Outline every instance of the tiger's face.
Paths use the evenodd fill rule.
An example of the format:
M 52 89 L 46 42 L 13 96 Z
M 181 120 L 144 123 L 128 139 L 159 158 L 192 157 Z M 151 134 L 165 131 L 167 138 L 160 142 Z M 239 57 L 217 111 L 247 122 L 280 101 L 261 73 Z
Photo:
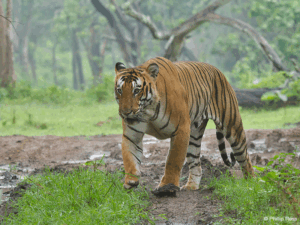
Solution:
M 145 121 L 145 116 L 147 113 L 147 107 L 150 106 L 153 102 L 158 100 L 157 90 L 156 89 L 155 80 L 159 71 L 158 65 L 154 63 L 149 65 L 147 69 L 137 68 L 131 68 L 127 69 L 123 63 L 117 63 L 115 69 L 116 76 L 115 79 L 115 98 L 119 105 L 119 114 L 127 123 L 131 123 Z

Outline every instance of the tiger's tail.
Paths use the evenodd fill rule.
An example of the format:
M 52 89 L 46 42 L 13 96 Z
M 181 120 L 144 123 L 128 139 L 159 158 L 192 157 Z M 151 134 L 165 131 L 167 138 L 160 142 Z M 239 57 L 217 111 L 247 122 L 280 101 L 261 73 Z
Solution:
M 217 131 L 216 134 L 217 137 L 219 150 L 222 158 L 224 162 L 227 166 L 232 167 L 235 165 L 236 161 L 235 157 L 234 156 L 233 152 L 230 153 L 231 163 L 230 160 L 228 158 L 225 146 L 225 139 L 223 133 L 219 131 Z

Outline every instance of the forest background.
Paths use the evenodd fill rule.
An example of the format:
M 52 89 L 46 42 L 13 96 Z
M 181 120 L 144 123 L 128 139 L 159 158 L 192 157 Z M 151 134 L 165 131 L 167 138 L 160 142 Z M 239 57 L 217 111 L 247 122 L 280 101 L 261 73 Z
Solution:
M 241 0 L 226 0 L 204 1 L 188 0 L 184 2 L 177 0 L 126 1 L 122 0 L 63 0 L 0 0 L 0 9 L 1 73 L 0 104 L 8 106 L 5 110 L 2 106 L 1 126 L 6 126 L 10 120 L 15 125 L 16 109 L 25 112 L 23 122 L 41 127 L 32 121 L 33 114 L 31 110 L 39 104 L 61 104 L 65 106 L 69 104 L 86 106 L 113 101 L 114 69 L 116 62 L 124 62 L 128 67 L 138 65 L 155 56 L 164 56 L 173 61 L 180 60 L 192 60 L 210 63 L 222 71 L 236 91 L 240 106 L 274 108 L 290 105 L 298 105 L 300 98 L 299 62 L 300 54 L 300 2 L 296 0 L 255 0 L 251 1 Z M 111 104 L 105 111 L 116 110 Z M 113 113 L 112 119 L 103 118 L 106 122 L 115 118 Z M 21 105 L 26 105 L 25 111 Z

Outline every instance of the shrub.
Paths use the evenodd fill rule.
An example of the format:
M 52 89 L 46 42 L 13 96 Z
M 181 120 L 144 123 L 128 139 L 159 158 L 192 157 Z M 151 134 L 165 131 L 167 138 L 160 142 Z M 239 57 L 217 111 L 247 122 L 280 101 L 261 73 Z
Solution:
M 87 89 L 86 94 L 88 98 L 94 99 L 99 102 L 106 100 L 113 99 L 114 91 L 114 77 L 110 75 L 104 75 L 103 78 L 103 82 L 95 86 L 90 87 L 92 88 Z

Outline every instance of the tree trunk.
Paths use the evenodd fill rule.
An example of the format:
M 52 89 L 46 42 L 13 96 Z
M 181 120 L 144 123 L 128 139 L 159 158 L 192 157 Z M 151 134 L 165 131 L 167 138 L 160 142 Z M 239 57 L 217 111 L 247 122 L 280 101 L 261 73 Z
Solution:
M 77 70 L 76 55 L 75 51 L 73 47 L 73 44 L 72 46 L 72 63 L 73 79 L 73 88 L 76 90 L 78 90 L 79 85 L 78 84 L 78 77 Z
M 0 19 L 0 72 L 1 86 L 4 87 L 9 87 L 7 86 L 11 84 L 14 86 L 16 79 L 16 78 L 13 65 L 13 48 L 11 39 L 12 35 L 11 23 L 12 11 L 12 4 L 11 0 L 7 0 L 6 19 L 2 17 Z M 0 0 L 0 15 L 3 15 L 3 12 L 2 1 Z
M 102 45 L 100 53 L 100 66 L 99 73 L 102 80 L 102 76 L 101 75 L 103 71 L 104 63 L 105 55 L 105 51 L 107 43 L 107 40 L 105 40 Z
M 100 56 L 100 33 L 98 29 L 95 29 L 95 23 L 92 23 L 90 27 L 91 36 L 88 42 L 86 42 L 82 39 L 83 46 L 84 46 L 87 53 L 87 55 L 90 67 L 92 72 L 93 78 L 93 85 L 96 86 L 97 84 L 102 82 L 102 79 L 100 73 L 100 65 L 101 61 Z
M 7 56 L 6 63 L 7 61 L 8 72 L 7 74 L 9 83 L 13 84 L 14 85 L 16 81 L 16 75 L 14 69 L 13 54 L 13 50 L 12 35 L 13 37 L 12 28 L 12 23 L 11 25 L 12 17 L 12 0 L 7 0 L 7 12 L 6 16 L 11 20 L 9 21 L 7 21 L 7 29 L 6 38 L 7 50 L 6 52 Z
M 28 51 L 28 60 L 31 70 L 32 74 L 32 78 L 34 82 L 34 84 L 36 84 L 37 86 L 38 81 L 37 83 L 36 67 L 36 63 L 34 55 L 35 53 L 36 47 L 34 43 L 33 45 L 35 46 L 30 47 L 30 49 Z
M 1 86 L 5 88 L 8 82 L 6 75 L 7 74 L 6 59 L 6 52 L 7 48 L 6 41 L 6 19 L 2 17 L 0 17 L 0 70 Z M 0 15 L 4 15 L 3 11 L 2 0 L 0 0 Z
M 52 63 L 53 77 L 55 85 L 58 85 L 57 75 L 56 70 L 57 72 L 56 57 L 56 52 L 57 42 L 57 38 L 55 38 L 52 49 Z
M 103 15 L 107 20 L 116 38 L 118 43 L 124 59 L 127 65 L 131 67 L 135 65 L 134 64 L 128 47 L 125 39 L 123 33 L 119 27 L 112 13 L 98 0 L 91 0 L 92 3 L 97 11 Z
M 75 30 L 72 30 L 72 49 L 74 57 L 73 63 L 75 63 L 76 64 L 72 66 L 74 67 L 75 65 L 77 71 L 76 74 L 74 74 L 74 78 L 77 78 L 77 74 L 79 79 L 78 79 L 81 91 L 82 89 L 83 91 L 85 83 L 83 71 L 82 67 L 82 63 L 79 46 L 77 35 Z M 78 85 L 77 83 L 77 87 L 78 89 Z M 74 81 L 75 83 L 75 80 Z
M 24 21 L 24 23 L 22 27 L 23 28 L 21 32 L 20 38 L 19 49 L 20 60 L 22 68 L 22 71 L 27 75 L 29 75 L 29 61 L 28 50 L 29 38 L 30 28 L 32 16 L 32 10 L 34 2 L 35 1 L 27 1 L 29 2 L 22 1 L 22 8 L 28 12 L 24 12 L 25 16 L 23 23 Z

